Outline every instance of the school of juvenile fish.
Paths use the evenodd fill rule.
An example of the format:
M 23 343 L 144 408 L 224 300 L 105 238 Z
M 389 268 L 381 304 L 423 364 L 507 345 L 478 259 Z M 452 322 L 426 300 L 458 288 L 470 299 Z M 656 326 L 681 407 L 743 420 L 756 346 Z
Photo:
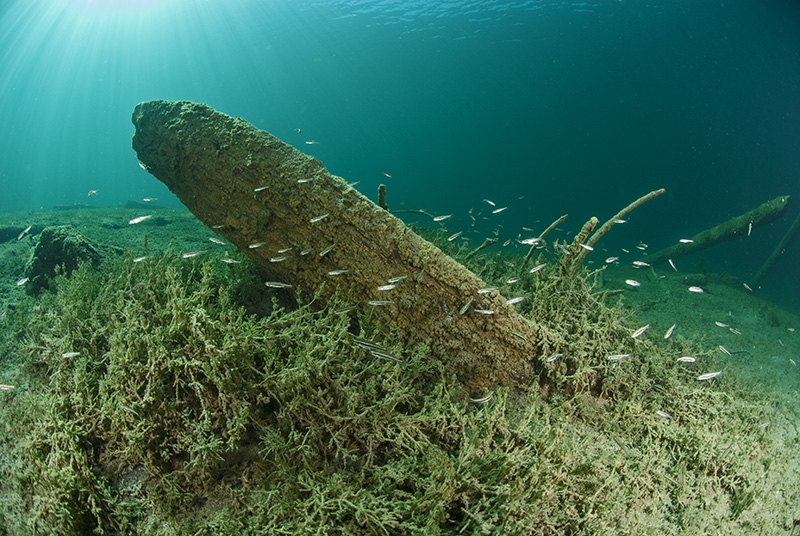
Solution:
M 475 294 L 468 296 L 458 312 L 461 316 L 469 312 L 490 317 L 496 314 L 505 314 L 501 307 L 497 310 L 480 305 L 476 302 L 492 299 L 489 295 L 500 291 L 496 286 L 471 290 Z M 391 362 L 402 363 L 401 359 L 391 354 L 386 348 L 364 339 L 353 337 L 353 344 L 367 351 L 374 357 Z M 544 246 L 541 238 L 534 237 L 522 239 L 521 233 L 516 239 L 507 239 L 502 243 L 505 248 L 513 243 L 530 246 L 531 251 Z M 409 275 L 389 277 L 386 284 L 376 285 L 374 290 L 387 293 L 396 289 Z M 279 254 L 268 258 L 271 263 L 287 262 L 294 257 L 285 254 L 294 248 L 287 247 L 282 249 L 272 249 Z M 293 284 L 278 281 L 265 281 L 264 286 L 276 289 L 293 289 Z M 308 219 L 309 223 L 324 227 L 328 222 L 329 212 Z M 394 300 L 374 299 L 366 302 L 375 308 L 396 305 Z M 496 215 L 508 210 L 510 206 L 496 207 L 496 203 L 488 199 L 482 201 L 491 206 L 490 213 Z M 607 355 L 607 361 L 619 362 L 631 357 L 631 352 Z M 699 374 L 697 381 L 709 381 L 721 375 L 722 371 Z M 493 392 L 483 397 L 469 399 L 472 404 L 485 404 L 492 400 Z M 347 267 L 327 271 L 328 276 L 346 276 L 350 271 Z M 640 338 L 651 326 L 647 324 L 634 331 L 630 336 L 635 339 Z M 134 225 L 152 218 L 152 214 L 131 218 L 127 224 Z M 440 224 L 453 218 L 454 214 L 431 216 L 433 221 Z M 522 295 L 502 301 L 508 307 L 526 300 Z M 630 265 L 636 268 L 651 268 L 650 264 L 641 260 L 631 260 Z M 357 307 L 348 305 L 334 310 L 336 315 L 352 312 Z M 559 244 L 557 240 L 551 245 L 555 251 L 566 251 L 569 242 Z M 464 230 L 458 230 L 447 237 L 449 243 L 464 235 Z M 181 258 L 189 258 L 205 254 L 206 250 L 183 253 Z M 694 357 L 684 356 L 677 359 L 679 363 L 689 364 L 697 362 Z M 337 244 L 332 243 L 319 252 L 319 258 L 327 255 Z M 539 263 L 528 271 L 531 275 L 547 267 L 546 263 Z M 620 256 L 610 256 L 605 259 L 605 264 L 619 264 Z M 268 242 L 256 242 L 248 245 L 249 250 L 268 246 Z M 565 354 L 556 353 L 545 359 L 546 363 L 553 363 Z M 62 359 L 80 356 L 80 352 L 70 351 L 61 354 Z M 688 286 L 688 292 L 703 294 L 705 290 L 698 286 Z M 643 283 L 628 278 L 625 282 L 630 287 L 640 287 Z M 741 334 L 738 330 L 717 320 L 716 326 L 729 328 L 732 333 Z M 670 339 L 676 327 L 675 323 L 664 333 L 664 339 Z M 215 237 L 208 237 L 209 241 L 219 245 L 228 245 L 225 241 Z M 253 194 L 269 190 L 268 184 L 253 188 Z M 314 251 L 314 247 L 306 247 L 298 255 L 305 257 Z M 594 247 L 584 243 L 578 243 L 580 247 L 589 252 L 594 251 Z M 667 413 L 657 409 L 656 414 L 666 419 L 673 418 Z M 506 279 L 507 285 L 521 281 L 519 276 Z M 425 273 L 424 267 L 414 280 L 417 284 L 421 281 Z M 528 341 L 522 333 L 511 332 L 513 336 L 523 341 Z M 648 245 L 641 242 L 634 248 L 646 252 Z M 300 184 L 314 181 L 314 176 L 295 181 Z M 16 239 L 21 239 L 32 229 L 30 224 Z M 241 261 L 223 257 L 222 262 L 233 264 Z M 477 220 L 470 208 L 469 214 L 473 227 Z M 728 355 L 732 355 L 724 346 L 719 345 L 717 349 Z M 17 280 L 17 287 L 25 284 L 29 278 Z M 682 244 L 692 244 L 692 239 L 679 239 Z M 670 266 L 677 272 L 673 259 L 668 259 Z M 613 223 L 622 224 L 627 220 L 615 219 Z M 0 389 L 13 389 L 12 386 L 0 385 Z M 148 258 L 143 256 L 132 260 L 138 262 Z M 317 145 L 317 141 L 305 141 L 309 145 Z M 505 265 L 513 267 L 513 263 L 505 260 Z M 388 179 L 393 177 L 389 173 L 382 172 Z M 497 237 L 502 226 L 494 230 Z M 155 198 L 145 198 L 144 201 L 155 201 Z M 623 252 L 629 253 L 628 249 L 621 248 Z M 149 170 L 140 162 L 142 169 Z M 463 237 L 465 244 L 470 238 Z M 215 229 L 224 227 L 218 224 Z M 351 187 L 358 183 L 349 183 Z M 532 232 L 526 226 L 525 231 Z M 745 284 L 747 290 L 753 290 Z

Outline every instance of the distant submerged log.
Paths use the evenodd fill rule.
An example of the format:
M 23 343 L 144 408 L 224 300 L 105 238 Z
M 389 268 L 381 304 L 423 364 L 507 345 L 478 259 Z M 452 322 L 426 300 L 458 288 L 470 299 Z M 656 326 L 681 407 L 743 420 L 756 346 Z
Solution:
M 678 258 L 712 246 L 718 243 L 748 234 L 752 229 L 770 223 L 783 215 L 788 207 L 789 195 L 776 198 L 757 207 L 743 214 L 693 236 L 688 241 L 676 244 L 647 256 L 646 260 L 651 264 L 655 264 Z
M 502 383 L 523 385 L 547 382 L 541 357 L 551 339 L 544 329 L 517 314 L 496 291 L 478 294 L 487 285 L 472 272 L 411 231 L 405 224 L 346 184 L 342 178 L 330 174 L 320 162 L 245 121 L 227 116 L 202 103 L 159 101 L 144 102 L 136 106 L 131 118 L 136 128 L 132 146 L 149 172 L 166 184 L 196 216 L 281 280 L 312 294 L 323 283 L 322 295 L 327 299 L 337 291 L 360 308 L 375 307 L 395 324 L 403 340 L 431 341 L 432 353 L 449 365 L 471 392 L 479 394 Z M 394 288 L 378 289 L 403 275 Z M 461 315 L 461 310 L 470 299 L 473 304 Z M 485 315 L 474 310 L 494 311 Z
M 752 287 L 759 285 L 785 251 L 787 246 L 790 244 L 800 228 L 800 214 L 799 214 L 757 273 L 754 277 L 751 282 Z

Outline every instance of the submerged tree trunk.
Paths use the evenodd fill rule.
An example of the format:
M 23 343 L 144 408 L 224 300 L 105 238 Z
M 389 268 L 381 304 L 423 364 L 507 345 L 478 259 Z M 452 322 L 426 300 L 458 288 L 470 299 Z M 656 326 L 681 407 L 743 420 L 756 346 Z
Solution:
M 712 246 L 718 243 L 736 238 L 750 233 L 753 229 L 772 222 L 781 217 L 788 207 L 789 195 L 778 197 L 755 208 L 742 215 L 733 218 L 714 227 L 692 236 L 688 241 L 679 243 L 649 255 L 645 258 L 651 265 L 682 257 Z
M 447 363 L 474 395 L 506 382 L 515 385 L 550 384 L 544 373 L 542 354 L 551 350 L 545 330 L 517 314 L 498 292 L 477 293 L 487 285 L 469 270 L 411 231 L 404 223 L 360 194 L 342 179 L 329 173 L 317 159 L 304 154 L 243 120 L 224 115 L 205 105 L 191 102 L 149 101 L 137 105 L 131 118 L 136 128 L 132 146 L 149 172 L 166 184 L 201 221 L 222 235 L 280 280 L 311 294 L 324 283 L 321 293 L 325 299 L 337 292 L 352 304 L 364 308 L 374 307 L 393 322 L 403 340 L 430 341 L 433 354 Z M 460 310 L 472 299 L 471 304 L 462 315 Z

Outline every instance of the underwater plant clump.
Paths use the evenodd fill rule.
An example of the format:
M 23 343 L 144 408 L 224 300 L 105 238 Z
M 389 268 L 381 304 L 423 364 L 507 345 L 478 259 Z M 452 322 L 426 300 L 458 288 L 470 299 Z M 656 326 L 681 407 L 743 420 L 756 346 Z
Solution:
M 722 378 L 725 393 L 691 383 L 669 354 L 641 344 L 651 355 L 613 367 L 601 361 L 603 328 L 618 316 L 586 296 L 589 286 L 544 280 L 527 291 L 560 296 L 574 305 L 582 300 L 597 313 L 562 329 L 577 364 L 589 354 L 588 370 L 569 368 L 571 361 L 562 361 L 563 384 L 547 399 L 536 389 L 519 394 L 500 387 L 489 400 L 475 403 L 424 346 L 399 346 L 391 326 L 378 314 L 335 314 L 342 304 L 301 297 L 296 310 L 278 309 L 262 319 L 248 315 L 231 300 L 227 280 L 208 264 L 183 260 L 171 252 L 136 263 L 130 257 L 113 259 L 98 269 L 85 265 L 56 281 L 57 290 L 35 306 L 17 308 L 15 326 L 26 333 L 24 383 L 6 397 L 1 409 L 6 427 L 0 433 L 0 505 L 4 511 L 0 532 L 56 534 L 596 534 L 614 531 L 644 534 L 686 534 L 713 527 L 721 534 L 734 534 L 744 526 L 759 530 L 785 526 L 786 520 L 759 514 L 755 505 L 771 501 L 768 468 L 784 470 L 775 451 L 783 445 L 755 424 L 762 411 L 734 380 Z M 527 312 L 555 325 L 565 310 L 529 299 Z M 353 343 L 354 337 L 373 342 L 400 362 L 379 358 Z M 786 501 L 797 496 L 797 489 L 786 487 Z

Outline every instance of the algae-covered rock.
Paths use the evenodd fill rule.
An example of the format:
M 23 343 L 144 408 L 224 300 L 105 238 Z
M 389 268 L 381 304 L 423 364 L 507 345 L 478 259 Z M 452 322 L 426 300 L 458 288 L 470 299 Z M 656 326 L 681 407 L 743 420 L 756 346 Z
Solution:
M 99 265 L 104 255 L 101 248 L 91 242 L 71 226 L 53 226 L 42 229 L 32 255 L 25 268 L 25 275 L 29 281 L 29 289 L 35 293 L 44 288 L 49 288 L 56 271 L 60 266 L 64 273 L 70 274 L 78 266 L 81 261 L 90 263 L 95 267 Z

